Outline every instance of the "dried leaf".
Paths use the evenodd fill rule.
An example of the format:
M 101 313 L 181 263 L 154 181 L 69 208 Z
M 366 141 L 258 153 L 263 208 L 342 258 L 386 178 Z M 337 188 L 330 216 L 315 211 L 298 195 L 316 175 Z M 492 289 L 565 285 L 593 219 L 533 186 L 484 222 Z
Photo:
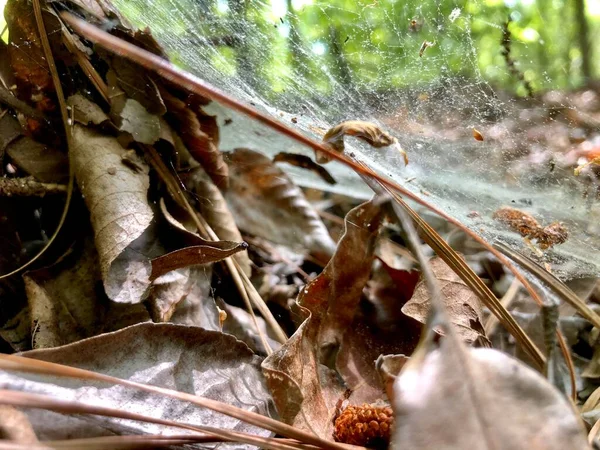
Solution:
M 29 305 L 33 348 L 50 348 L 70 343 L 100 333 L 108 317 L 112 315 L 111 311 L 112 305 L 98 286 L 101 279 L 97 252 L 90 237 L 84 241 L 81 249 L 75 249 L 53 266 L 29 272 L 23 275 Z M 111 331 L 136 323 L 128 320 L 125 310 L 119 310 L 119 315 L 110 319 Z M 136 322 L 149 320 L 148 313 L 142 308 L 143 315 L 136 314 Z
M 222 331 L 232 335 L 246 344 L 255 352 L 261 354 L 267 354 L 260 337 L 257 332 L 252 318 L 246 310 L 220 302 L 220 305 L 226 313 L 226 318 L 223 323 Z M 269 337 L 269 330 L 263 317 L 256 317 L 259 327 L 273 350 L 278 350 L 281 346 L 279 342 Z
M 24 101 L 28 102 L 34 99 L 37 109 L 41 111 L 51 111 L 55 109 L 55 104 L 52 98 L 54 87 L 39 37 L 38 30 L 31 3 L 25 0 L 14 0 L 8 2 L 4 12 L 9 32 L 10 40 L 8 50 L 17 85 L 17 97 Z M 60 49 L 60 22 L 55 15 L 45 10 L 43 16 L 49 39 L 55 49 Z
M 229 172 L 227 164 L 224 161 L 222 153 L 218 150 L 218 141 L 214 140 L 209 133 L 214 133 L 214 126 L 209 124 L 206 131 L 203 130 L 198 114 L 196 113 L 183 101 L 171 94 L 166 89 L 162 88 L 160 92 L 167 108 L 168 112 L 165 117 L 170 124 L 179 134 L 191 155 L 200 163 L 206 172 L 211 178 L 217 187 L 225 190 L 228 186 L 228 176 Z
M 472 343 L 480 337 L 485 338 L 483 326 L 481 302 L 477 296 L 442 259 L 435 257 L 430 260 L 430 265 L 440 285 L 441 289 L 451 322 L 458 327 L 458 333 L 465 342 Z M 422 323 L 426 323 L 430 308 L 430 298 L 425 281 L 420 281 L 412 297 L 402 308 L 402 312 Z
M 346 331 L 352 322 L 365 284 L 370 274 L 374 245 L 382 219 L 380 208 L 373 202 L 367 202 L 351 210 L 346 217 L 346 230 L 334 255 L 321 274 L 300 292 L 297 302 L 300 307 L 298 312 L 305 320 L 290 339 L 278 350 L 265 359 L 262 367 L 270 390 L 282 420 L 302 429 L 311 430 L 319 436 L 332 439 L 332 421 L 336 403 L 343 390 L 334 372 L 327 369 L 323 364 L 333 367 L 337 350 Z
M 148 112 L 140 103 L 135 100 L 128 98 L 125 102 L 122 109 L 112 111 L 119 116 L 120 120 L 118 122 L 119 130 L 130 133 L 135 141 L 145 144 L 154 144 L 160 138 L 161 130 L 159 117 Z
M 8 146 L 6 150 L 12 161 L 17 167 L 38 180 L 43 182 L 56 183 L 63 181 L 68 177 L 68 163 L 67 156 L 62 152 L 44 145 L 26 136 L 24 136 L 11 142 Z
M 251 352 L 246 345 L 223 333 L 172 324 L 148 324 L 138 325 L 57 348 L 23 353 L 27 357 L 86 369 L 120 378 L 195 394 L 268 415 L 271 401 L 260 372 L 260 359 Z M 147 415 L 193 424 L 209 424 L 215 427 L 247 432 L 263 436 L 269 433 L 230 417 L 183 402 L 118 386 L 104 386 L 78 379 L 57 381 L 55 377 L 39 375 L 33 376 L 0 371 L 0 382 L 5 388 L 49 395 L 58 398 L 135 412 L 143 411 Z M 97 416 L 76 416 L 40 411 L 26 410 L 27 414 L 41 440 L 72 438 L 74 429 L 82 437 L 105 435 L 107 431 L 116 434 L 158 434 L 171 435 L 177 432 L 158 425 Z
M 206 265 L 198 267 L 191 268 L 189 278 L 191 283 L 187 294 L 183 299 L 179 299 L 176 305 L 175 310 L 170 319 L 170 322 L 185 325 L 191 325 L 204 328 L 206 330 L 221 331 L 221 327 L 219 315 L 219 310 L 214 300 L 211 296 L 211 289 L 212 265 Z
M 165 275 L 154 281 L 150 295 L 146 302 L 151 316 L 154 322 L 166 322 L 170 321 L 179 303 L 188 296 L 195 285 L 195 281 L 190 276 L 190 270 L 187 268 L 172 271 Z
M 200 213 L 215 232 L 220 239 L 241 242 L 243 239 L 241 234 L 230 211 L 226 201 L 221 192 L 214 184 L 202 168 L 198 167 L 185 177 L 185 184 L 188 190 L 195 196 Z M 252 270 L 252 264 L 248 256 L 247 252 L 236 253 L 233 258 L 238 262 L 245 273 L 250 277 Z
M 330 184 L 336 184 L 336 181 L 326 169 L 320 165 L 316 163 L 309 157 L 305 155 L 282 152 L 280 152 L 273 157 L 273 162 L 284 162 L 294 166 L 309 170 L 315 173 L 319 176 L 326 182 Z
M 381 355 L 376 362 L 376 367 L 380 376 L 385 389 L 385 391 L 389 399 L 394 399 L 393 387 L 397 377 L 402 369 L 409 359 L 409 357 L 402 355 Z
M 113 300 L 118 302 L 137 303 L 142 300 L 150 284 L 148 279 L 151 268 L 150 261 L 138 251 L 134 251 L 132 245 L 145 246 L 149 243 L 148 239 L 142 237 L 152 221 L 153 213 L 148 203 L 147 192 L 149 186 L 148 167 L 140 161 L 140 170 L 136 171 L 122 163 L 123 149 L 114 138 L 101 135 L 79 125 L 74 125 L 72 157 L 76 179 L 89 209 L 100 261 L 100 267 L 106 293 Z
M 247 149 L 237 149 L 233 152 L 225 156 L 230 167 L 230 188 L 225 193 L 225 197 L 237 224 L 243 231 L 292 248 L 298 251 L 304 251 L 308 249 L 311 254 L 326 263 L 335 251 L 335 244 L 314 208 L 309 204 L 301 190 L 293 183 L 285 173 L 263 154 Z
M 540 375 L 520 362 L 498 351 L 489 349 L 466 349 L 458 342 L 443 337 L 440 348 L 413 357 L 403 368 L 394 385 L 395 395 L 393 405 L 396 418 L 392 449 L 418 449 L 441 448 L 449 450 L 471 448 L 506 449 L 581 449 L 588 448 L 585 431 L 572 406 L 566 398 Z
M 88 100 L 80 94 L 76 94 L 67 99 L 67 105 L 74 109 L 73 110 L 74 120 L 86 126 L 90 124 L 99 125 L 110 120 L 110 119 L 98 105 Z
M 201 264 L 206 264 L 220 261 L 239 252 L 247 249 L 247 244 L 243 242 L 241 243 L 232 243 L 231 247 L 226 249 L 215 247 L 209 244 L 189 247 L 174 251 L 162 256 L 152 259 L 152 272 L 149 279 L 152 281 L 168 272 L 178 269 Z
M 373 147 L 378 148 L 389 146 L 395 144 L 404 158 L 405 164 L 408 164 L 408 159 L 406 154 L 399 144 L 397 139 L 387 133 L 373 123 L 360 121 L 345 121 L 328 130 L 323 139 L 323 141 L 330 144 L 333 148 L 339 152 L 343 152 L 345 148 L 344 140 L 345 135 L 353 136 L 363 140 Z M 328 162 L 332 159 L 327 155 L 320 152 L 316 152 L 316 163 L 323 164 Z
M 99 49 L 98 52 L 109 64 L 111 70 L 107 73 L 107 81 L 109 86 L 116 92 L 120 91 L 124 93 L 124 97 L 133 100 L 142 106 L 148 114 L 158 116 L 163 116 L 167 110 L 158 87 L 143 67 L 124 58 Z M 145 47 L 143 42 L 136 39 L 138 33 L 134 36 L 122 29 L 115 28 L 111 31 L 120 37 L 129 41 L 135 41 L 136 45 Z M 111 106 L 114 99 L 115 98 L 111 98 Z M 151 51 L 156 49 L 146 48 Z

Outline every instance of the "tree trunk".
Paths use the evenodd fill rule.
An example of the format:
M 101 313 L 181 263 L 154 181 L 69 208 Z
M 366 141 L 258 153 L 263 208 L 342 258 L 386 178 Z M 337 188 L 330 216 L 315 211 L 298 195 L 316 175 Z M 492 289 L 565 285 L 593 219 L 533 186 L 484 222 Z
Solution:
M 581 54 L 581 72 L 585 83 L 588 84 L 592 77 L 591 58 L 591 44 L 589 38 L 589 30 L 585 12 L 586 12 L 585 0 L 574 0 L 575 14 L 576 21 L 579 26 L 579 30 L 577 34 L 578 42 Z

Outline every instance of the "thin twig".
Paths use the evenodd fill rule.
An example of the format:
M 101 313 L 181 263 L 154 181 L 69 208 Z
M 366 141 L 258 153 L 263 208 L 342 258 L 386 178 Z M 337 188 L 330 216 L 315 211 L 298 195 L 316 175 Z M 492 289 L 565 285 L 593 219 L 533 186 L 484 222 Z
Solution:
M 42 111 L 37 110 L 13 95 L 12 92 L 1 86 L 0 87 L 0 102 L 24 114 L 25 116 L 41 120 L 45 122 L 50 123 L 50 119 L 41 112 Z
M 36 180 L 32 177 L 18 178 L 8 178 L 0 177 L 0 197 L 44 197 L 45 195 L 58 194 L 65 194 L 67 191 L 67 186 L 62 184 L 50 183 L 43 183 Z
M 521 286 L 517 279 L 514 278 L 509 288 L 500 301 L 500 302 L 504 308 L 508 309 L 514 300 Z M 486 336 L 490 337 L 494 333 L 499 321 L 496 315 L 490 313 L 490 316 L 484 325 Z
M 151 423 L 203 433 L 200 437 L 204 439 L 206 434 L 213 436 L 225 441 L 245 443 L 274 450 L 297 450 L 298 446 L 293 446 L 288 443 L 276 442 L 274 446 L 270 438 L 263 437 L 221 428 L 207 426 L 187 424 L 165 419 L 157 418 L 142 414 L 130 412 L 122 409 L 90 405 L 76 401 L 58 399 L 47 395 L 8 390 L 0 390 L 0 404 L 30 408 L 39 408 L 65 414 L 89 414 L 138 421 L 146 423 Z

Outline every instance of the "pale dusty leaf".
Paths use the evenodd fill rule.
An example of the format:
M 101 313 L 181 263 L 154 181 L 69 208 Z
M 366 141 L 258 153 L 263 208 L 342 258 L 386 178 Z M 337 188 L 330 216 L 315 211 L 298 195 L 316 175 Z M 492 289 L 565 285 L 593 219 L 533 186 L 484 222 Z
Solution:
M 170 321 L 177 324 L 198 326 L 208 330 L 221 331 L 219 311 L 215 302 L 211 295 L 211 287 L 212 265 L 206 265 L 190 269 L 190 278 L 193 284 L 185 297 L 178 302 Z
M 96 283 L 101 280 L 98 265 L 98 257 L 92 241 L 88 239 L 83 243 L 82 248 L 75 251 L 51 267 L 28 272 L 23 275 L 30 311 L 32 327 L 32 348 L 45 348 L 63 345 L 94 335 L 105 314 L 107 303 L 97 296 Z
M 343 338 L 354 317 L 366 282 L 370 274 L 374 245 L 382 219 L 380 208 L 373 202 L 367 202 L 351 210 L 346 217 L 346 230 L 339 243 L 337 250 L 321 274 L 301 291 L 297 300 L 299 307 L 297 314 L 305 320 L 290 339 L 278 350 L 265 359 L 263 367 L 267 382 L 282 420 L 295 426 L 309 430 L 325 438 L 332 439 L 332 418 L 335 412 L 335 406 L 343 389 L 334 371 L 336 353 Z
M 25 352 L 23 356 L 81 368 L 125 379 L 195 394 L 267 415 L 271 413 L 270 399 L 260 372 L 260 358 L 254 355 L 247 346 L 229 335 L 200 328 L 169 324 L 148 324 L 136 325 L 116 332 L 102 335 L 58 348 Z M 14 373 L 0 371 L 0 382 L 5 388 L 50 395 L 57 398 L 119 409 L 192 424 L 204 424 L 216 427 L 248 432 L 264 436 L 269 433 L 230 417 L 183 402 L 118 386 L 80 380 Z M 96 416 L 70 416 L 38 410 L 34 413 L 27 413 L 39 438 L 44 440 L 101 435 L 107 432 L 118 434 L 161 434 L 168 435 L 181 432 L 158 425 Z
M 453 341 L 449 338 L 442 338 L 440 347 L 412 357 L 402 370 L 394 385 L 395 398 L 393 402 L 395 421 L 392 449 L 419 449 L 442 448 L 449 450 L 470 448 L 489 449 L 588 449 L 584 427 L 568 400 L 539 374 L 518 361 L 496 350 L 464 348 L 458 340 Z
M 115 111 L 119 116 L 120 120 L 118 121 L 119 129 L 130 134 L 136 142 L 147 144 L 154 144 L 160 138 L 161 130 L 159 116 L 149 113 L 140 103 L 135 100 L 127 98 L 121 110 Z
M 25 273 L 24 278 L 29 307 L 33 348 L 47 348 L 67 344 L 102 332 L 105 322 L 110 321 L 110 330 L 116 330 L 140 321 L 146 321 L 150 318 L 144 308 L 136 312 L 130 305 L 124 305 L 128 310 L 120 309 L 116 318 L 112 309 L 116 308 L 115 304 L 110 302 L 98 285 L 101 281 L 96 250 L 90 236 L 57 263 L 49 267 Z M 133 320 L 127 317 L 133 313 L 137 318 Z
M 149 259 L 132 248 L 132 244 L 141 247 L 147 246 L 149 237 L 142 235 L 148 229 L 153 217 L 153 213 L 148 203 L 147 196 L 149 185 L 148 167 L 140 160 L 136 169 L 122 163 L 123 149 L 114 138 L 98 134 L 79 125 L 74 125 L 73 136 L 72 162 L 79 187 L 89 209 L 100 261 L 100 268 L 106 292 L 110 299 L 118 302 L 137 303 L 141 301 L 149 286 L 149 278 L 151 267 Z
M 594 390 L 594 391 L 587 399 L 584 404 L 581 408 L 581 412 L 584 413 L 597 409 L 600 402 L 600 387 L 599 387 Z
M 76 94 L 67 99 L 67 105 L 73 108 L 73 113 L 75 121 L 87 126 L 88 124 L 99 125 L 109 120 L 109 118 L 98 105 L 88 100 L 80 94 Z
M 241 148 L 225 156 L 230 168 L 230 187 L 225 193 L 225 197 L 236 222 L 240 229 L 250 234 L 261 237 L 276 243 L 286 245 L 296 250 L 307 250 L 322 261 L 327 262 L 335 250 L 335 244 L 317 213 L 307 200 L 302 192 L 279 167 L 263 154 L 252 150 Z
M 267 354 L 267 353 L 257 332 L 252 318 L 248 312 L 244 309 L 229 305 L 224 302 L 220 302 L 219 306 L 226 312 L 227 316 L 223 323 L 223 327 L 222 331 L 232 335 L 244 342 L 255 352 L 261 354 Z M 281 347 L 280 343 L 269 336 L 269 330 L 264 319 L 259 316 L 256 319 L 261 330 L 273 350 L 276 350 Z
M 457 327 L 458 334 L 467 342 L 471 343 L 480 337 L 485 338 L 482 321 L 482 308 L 480 300 L 477 296 L 442 259 L 435 257 L 430 260 L 431 267 L 439 283 L 450 319 Z M 426 322 L 430 307 L 430 299 L 428 290 L 424 281 L 420 281 L 415 289 L 413 296 L 402 308 L 402 312 L 422 323 Z
M 39 442 L 34 431 L 32 426 L 25 413 L 11 406 L 0 404 L 0 442 L 10 441 L 16 444 L 35 444 Z

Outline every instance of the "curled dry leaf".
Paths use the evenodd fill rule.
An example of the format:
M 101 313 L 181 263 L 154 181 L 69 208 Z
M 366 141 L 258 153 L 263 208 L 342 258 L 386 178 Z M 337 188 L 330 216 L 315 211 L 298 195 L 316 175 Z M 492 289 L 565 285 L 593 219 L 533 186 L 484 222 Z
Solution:
M 147 196 L 149 185 L 148 166 L 140 160 L 139 165 L 140 170 L 135 170 L 122 163 L 123 149 L 114 138 L 101 135 L 79 125 L 73 125 L 73 138 L 72 161 L 77 182 L 90 212 L 91 220 L 100 261 L 100 268 L 106 293 L 114 301 L 128 303 L 137 303 L 142 300 L 150 283 L 148 278 L 151 270 L 150 261 L 139 252 L 133 250 L 133 244 L 145 246 L 148 242 L 143 236 L 153 218 L 153 213 L 148 203 Z
M 482 318 L 482 306 L 478 297 L 442 259 L 435 257 L 430 260 L 430 265 L 439 283 L 451 322 L 456 325 L 459 334 L 465 342 L 472 343 L 480 337 L 486 339 Z M 426 323 L 430 308 L 430 296 L 425 282 L 421 280 L 416 286 L 413 296 L 402 308 L 402 312 L 422 323 Z
M 372 202 L 367 202 L 351 210 L 346 217 L 346 230 L 334 255 L 321 274 L 300 292 L 297 303 L 305 320 L 290 339 L 278 350 L 265 359 L 262 368 L 282 421 L 313 432 L 322 437 L 332 439 L 332 419 L 335 412 L 335 406 L 343 390 L 334 371 L 328 369 L 325 365 L 334 366 L 335 355 L 346 331 L 352 322 L 365 284 L 370 274 L 374 244 L 381 222 L 382 216 L 379 206 Z
M 394 400 L 395 426 L 392 449 L 418 449 L 441 448 L 450 450 L 472 448 L 501 449 L 588 449 L 585 431 L 572 406 L 566 398 L 538 373 L 516 360 L 498 351 L 489 349 L 467 349 L 457 340 L 442 337 L 441 346 L 413 357 L 403 368 L 394 385 Z
M 314 162 L 310 157 L 305 155 L 281 152 L 272 157 L 274 162 L 282 162 L 312 171 L 329 184 L 336 184 L 335 180 L 329 172 L 322 166 Z
M 237 224 L 243 231 L 292 248 L 299 251 L 308 251 L 325 264 L 334 252 L 336 245 L 314 208 L 309 204 L 301 190 L 291 181 L 287 175 L 266 156 L 253 150 L 240 148 L 225 156 L 230 167 L 230 187 L 225 193 L 225 197 Z
M 25 352 L 23 356 L 89 370 L 107 375 L 202 396 L 266 415 L 271 411 L 271 401 L 260 372 L 260 358 L 254 355 L 246 345 L 229 335 L 199 328 L 169 324 L 148 324 L 141 324 L 58 348 Z M 190 424 L 203 424 L 265 436 L 270 433 L 230 417 L 180 401 L 119 386 L 109 386 L 82 380 L 58 380 L 54 377 L 41 375 L 33 376 L 0 371 L 0 383 L 4 388 L 44 394 L 65 400 L 76 400 L 83 403 L 145 414 Z M 171 435 L 178 432 L 159 425 L 106 417 L 64 415 L 41 410 L 26 410 L 27 414 L 39 438 L 44 440 L 72 438 L 73 430 L 77 430 L 79 438 L 110 434 L 158 434 Z
M 400 146 L 397 139 L 387 133 L 373 123 L 360 121 L 347 121 L 339 124 L 328 130 L 322 141 L 329 143 L 333 148 L 339 152 L 343 152 L 345 147 L 343 139 L 345 135 L 354 136 L 365 141 L 370 145 L 376 148 L 386 147 L 394 144 L 403 156 L 405 164 L 408 164 L 408 158 L 405 152 Z M 317 163 L 321 164 L 329 162 L 332 159 L 327 155 L 317 151 L 316 158 Z
M 228 167 L 223 158 L 222 154 L 218 148 L 218 140 L 214 139 L 214 126 L 205 114 L 201 119 L 206 122 L 206 132 L 203 128 L 198 114 L 193 111 L 184 101 L 176 97 L 165 89 L 161 88 L 160 92 L 167 108 L 167 113 L 165 117 L 170 124 L 179 134 L 191 155 L 200 163 L 206 172 L 211 178 L 217 187 L 224 189 L 228 187 Z M 213 133 L 213 138 L 209 133 Z

